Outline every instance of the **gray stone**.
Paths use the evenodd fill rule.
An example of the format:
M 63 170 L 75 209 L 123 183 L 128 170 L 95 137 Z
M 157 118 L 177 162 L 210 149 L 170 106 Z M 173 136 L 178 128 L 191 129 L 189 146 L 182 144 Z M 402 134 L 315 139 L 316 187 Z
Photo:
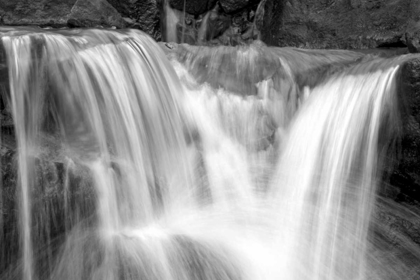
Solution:
M 0 7 L 0 15 L 2 15 L 2 21 L 4 25 L 47 25 L 66 26 L 69 15 L 73 6 L 76 2 L 76 0 L 62 0 L 58 1 L 50 0 L 37 0 L 33 1 L 19 0 L 2 0 Z
M 3 25 L 35 25 L 43 27 L 64 27 L 68 24 L 72 27 L 89 27 L 100 26 L 109 27 L 114 26 L 120 28 L 125 27 L 124 22 L 118 12 L 105 0 L 37 0 L 33 1 L 17 0 L 3 0 L 0 8 L 1 20 Z
M 141 30 L 145 32 L 151 36 L 156 40 L 161 40 L 161 11 L 162 5 L 161 1 L 157 0 L 140 0 L 142 1 L 134 0 L 107 0 L 122 16 L 127 28 L 133 28 Z
M 418 21 L 420 13 L 420 1 L 394 0 L 365 0 L 337 1 L 327 0 L 323 1 L 305 0 L 267 0 L 265 6 L 264 27 L 262 31 L 262 40 L 270 45 L 281 46 L 289 46 L 309 48 L 317 48 L 362 49 L 382 47 L 404 46 L 405 31 L 409 21 Z
M 77 22 L 79 26 L 76 27 L 94 27 L 100 25 L 100 26 L 109 27 L 114 26 L 120 28 L 125 27 L 125 23 L 120 15 L 115 8 L 111 5 L 105 0 L 77 0 L 71 10 L 69 17 L 69 21 Z
M 406 37 L 406 42 L 408 49 L 411 53 L 419 53 L 420 51 L 420 20 L 419 22 L 411 24 L 407 29 L 407 31 L 405 35 Z
M 205 13 L 213 8 L 216 4 L 217 0 L 199 0 L 201 1 L 193 0 L 169 0 L 170 6 L 180 11 L 184 11 L 190 14 L 195 15 L 199 15 Z
M 252 5 L 256 5 L 261 1 L 259 0 L 221 0 L 219 1 L 221 6 L 226 13 L 234 13 L 239 11 L 242 9 Z

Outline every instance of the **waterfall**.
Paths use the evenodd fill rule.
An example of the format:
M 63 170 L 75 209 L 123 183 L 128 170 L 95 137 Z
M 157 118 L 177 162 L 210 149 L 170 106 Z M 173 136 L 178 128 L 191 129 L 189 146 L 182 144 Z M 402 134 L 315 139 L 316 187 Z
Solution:
M 1 259 L 5 264 L 0 272 L 1 279 L 218 279 L 270 279 L 307 280 L 396 279 L 391 272 L 404 265 L 372 257 L 375 246 L 372 229 L 377 187 L 381 174 L 381 152 L 389 139 L 383 139 L 383 130 L 396 134 L 398 118 L 397 80 L 401 64 L 409 58 L 352 60 L 353 56 L 336 55 L 336 59 L 285 49 L 272 52 L 262 45 L 216 50 L 208 62 L 203 58 L 210 53 L 204 48 L 192 56 L 184 54 L 169 60 L 156 42 L 139 31 L 74 30 L 27 30 L 16 28 L 0 35 L 6 58 L 10 91 L 2 97 L 10 104 L 17 144 L 16 157 L 18 179 L 16 193 L 18 248 L 3 246 Z M 296 73 L 308 60 L 317 63 L 338 63 L 345 66 L 305 85 Z M 46 178 L 40 165 L 52 166 Z M 396 126 L 383 128 L 387 119 Z M 419 257 L 419 249 L 412 249 L 413 256 Z

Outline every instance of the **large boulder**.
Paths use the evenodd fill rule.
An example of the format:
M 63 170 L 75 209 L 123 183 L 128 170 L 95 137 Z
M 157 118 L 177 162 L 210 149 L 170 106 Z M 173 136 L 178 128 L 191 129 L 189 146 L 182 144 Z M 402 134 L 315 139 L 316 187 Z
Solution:
M 262 32 L 262 40 L 270 45 L 315 48 L 363 49 L 381 47 L 396 47 L 405 45 L 405 31 L 410 21 L 418 21 L 420 12 L 420 2 L 403 0 L 369 0 L 335 1 L 325 0 L 321 1 L 309 0 L 267 0 L 265 4 L 265 23 Z
M 73 7 L 72 7 L 68 22 L 77 23 L 76 27 L 94 27 L 100 25 L 105 27 L 109 27 L 114 26 L 120 28 L 124 28 L 125 24 L 121 16 L 113 6 L 109 4 L 106 0 L 77 0 Z
M 4 0 L 0 6 L 0 13 L 1 17 L 0 22 L 4 25 L 33 25 L 45 27 L 64 27 L 69 25 L 71 27 L 94 27 L 98 26 L 123 28 L 125 25 L 119 13 L 105 0 L 37 0 L 33 1 L 19 0 Z

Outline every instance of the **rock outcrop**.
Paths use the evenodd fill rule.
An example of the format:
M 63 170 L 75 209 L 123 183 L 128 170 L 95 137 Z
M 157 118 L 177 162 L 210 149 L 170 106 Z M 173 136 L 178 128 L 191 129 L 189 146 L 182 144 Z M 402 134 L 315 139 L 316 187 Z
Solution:
M 169 0 L 169 3 L 171 7 L 180 11 L 184 11 L 189 14 L 196 16 L 198 16 L 204 14 L 212 9 L 213 9 L 216 4 L 217 0 L 204 0 L 200 1 L 194 0 Z
M 16 0 L 4 0 L 0 6 L 0 25 L 37 25 L 43 27 L 96 27 L 137 28 L 147 33 L 155 39 L 180 43 L 184 42 L 197 45 L 237 45 L 248 44 L 257 38 L 271 46 L 287 46 L 317 49 L 321 48 L 336 49 L 358 49 L 408 47 L 410 52 L 419 52 L 420 44 L 420 34 L 418 26 L 420 19 L 420 2 L 415 0 L 246 0 L 185 0 L 36 0 L 32 1 Z
M 1 23 L 5 25 L 35 25 L 43 27 L 52 27 L 56 28 L 63 27 L 111 27 L 124 28 L 125 24 L 121 16 L 114 7 L 109 4 L 106 0 L 62 0 L 58 1 L 50 0 L 38 0 L 34 1 L 16 0 L 4 0 L 0 6 L 0 11 Z
M 161 40 L 161 10 L 162 4 L 160 0 L 107 0 L 120 14 L 125 23 L 125 28 L 132 28 L 141 30 L 145 32 L 151 36 L 156 40 Z
M 406 41 L 408 49 L 411 53 L 420 53 L 420 21 L 416 23 L 411 23 L 407 29 L 405 36 L 406 36 Z
M 354 0 L 350 1 L 330 0 L 317 1 L 311 0 L 268 0 L 265 5 L 265 27 L 262 31 L 262 40 L 270 45 L 281 46 L 289 46 L 309 48 L 364 49 L 382 47 L 401 47 L 406 45 L 405 38 L 405 33 L 410 21 L 416 22 L 420 20 L 420 2 L 416 1 L 398 0 Z

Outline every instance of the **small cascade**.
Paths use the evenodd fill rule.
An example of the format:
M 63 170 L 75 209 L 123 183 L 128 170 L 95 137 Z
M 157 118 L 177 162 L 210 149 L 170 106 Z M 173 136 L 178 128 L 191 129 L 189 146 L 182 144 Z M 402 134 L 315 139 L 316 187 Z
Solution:
M 10 233 L 16 233 L 17 244 L 1 247 L 1 279 L 98 279 L 170 279 L 245 280 L 249 279 L 326 280 L 410 279 L 415 267 L 400 260 L 377 257 L 381 247 L 375 240 L 373 217 L 376 210 L 377 189 L 381 174 L 380 159 L 389 137 L 397 135 L 399 119 L 397 85 L 401 65 L 410 57 L 388 59 L 362 58 L 360 54 L 332 52 L 330 57 L 323 52 L 268 48 L 260 44 L 235 48 L 192 48 L 185 45 L 176 47 L 177 54 L 165 54 L 151 38 L 137 31 L 77 30 L 46 31 L 15 28 L 0 35 L 6 58 L 10 91 L 2 97 L 10 103 L 17 144 L 15 160 L 17 173 L 15 231 L 4 221 L 1 240 L 13 240 Z M 324 69 L 307 79 L 311 64 Z M 420 260 L 420 249 L 411 246 L 412 260 Z
M 369 245 L 367 239 L 372 210 L 375 204 L 375 195 L 378 172 L 377 168 L 381 120 L 393 110 L 397 104 L 395 78 L 398 66 L 364 72 L 356 68 L 352 74 L 341 74 L 316 87 L 311 91 L 310 96 L 292 125 L 285 146 L 269 196 L 274 199 L 279 211 L 284 214 L 280 216 L 279 224 L 284 225 L 281 229 L 281 249 L 284 268 L 291 273 L 285 279 L 371 279 L 372 268 L 367 264 L 366 258 Z

